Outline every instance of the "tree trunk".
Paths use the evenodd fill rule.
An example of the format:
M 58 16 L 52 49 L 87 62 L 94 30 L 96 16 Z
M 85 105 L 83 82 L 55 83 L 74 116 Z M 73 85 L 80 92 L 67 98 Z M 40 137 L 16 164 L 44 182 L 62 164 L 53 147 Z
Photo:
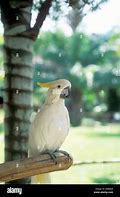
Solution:
M 30 118 L 32 110 L 32 91 L 33 87 L 32 82 L 33 73 L 32 62 L 32 50 L 33 42 L 30 38 L 23 36 L 23 32 L 27 30 L 30 25 L 31 17 L 31 5 L 25 5 L 25 1 L 20 2 L 22 3 L 12 5 L 10 6 L 16 7 L 16 13 L 14 8 L 13 16 L 10 17 L 15 17 L 15 19 L 12 18 L 8 19 L 5 14 L 3 8 L 2 13 L 2 19 L 4 26 L 4 51 L 5 59 L 4 57 L 5 79 L 4 105 L 5 109 L 5 162 L 22 158 L 27 157 L 28 148 L 27 144 L 28 140 L 28 133 L 30 129 Z M 19 180 L 11 183 L 23 183 L 28 182 L 28 178 L 23 180 Z M 8 9 L 12 15 L 12 10 Z M 2 5 L 1 8 L 2 10 Z M 12 4 L 12 0 L 11 3 Z
M 79 89 L 75 88 L 74 88 L 71 93 L 71 99 L 69 104 L 68 105 L 70 116 L 70 118 L 72 126 L 79 126 L 81 122 L 82 116 L 81 110 L 82 100 L 82 93 Z
M 111 88 L 108 89 L 106 102 L 107 104 L 109 116 L 109 120 L 110 122 L 114 120 L 114 117 L 113 116 L 115 112 L 119 112 L 120 110 L 120 98 L 116 88 L 111 87 Z

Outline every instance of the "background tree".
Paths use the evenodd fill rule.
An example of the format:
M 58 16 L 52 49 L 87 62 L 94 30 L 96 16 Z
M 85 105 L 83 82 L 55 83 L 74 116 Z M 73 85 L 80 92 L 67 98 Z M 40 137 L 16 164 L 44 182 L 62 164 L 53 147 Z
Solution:
M 102 70 L 99 69 L 99 70 L 94 73 L 93 84 L 94 82 L 93 88 L 97 89 L 95 90 L 100 90 L 97 92 L 101 92 L 99 91 L 104 90 L 106 95 L 105 98 L 105 102 L 107 107 L 107 111 L 109 115 L 110 121 L 114 120 L 113 119 L 113 116 L 115 112 L 119 112 L 120 110 L 120 90 L 119 86 L 120 86 L 119 72 L 119 68 L 109 67 L 107 67 Z

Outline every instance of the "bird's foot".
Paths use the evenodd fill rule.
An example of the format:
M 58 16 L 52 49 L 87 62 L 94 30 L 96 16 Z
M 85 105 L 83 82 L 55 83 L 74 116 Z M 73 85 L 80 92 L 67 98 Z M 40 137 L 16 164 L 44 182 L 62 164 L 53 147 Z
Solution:
M 70 157 L 70 155 L 65 151 L 61 150 L 57 150 L 58 153 L 62 153 L 64 155 L 68 157 Z
M 56 165 L 57 163 L 56 158 L 56 154 L 55 156 L 54 152 L 50 151 L 45 151 L 44 154 L 48 154 L 54 162 Z

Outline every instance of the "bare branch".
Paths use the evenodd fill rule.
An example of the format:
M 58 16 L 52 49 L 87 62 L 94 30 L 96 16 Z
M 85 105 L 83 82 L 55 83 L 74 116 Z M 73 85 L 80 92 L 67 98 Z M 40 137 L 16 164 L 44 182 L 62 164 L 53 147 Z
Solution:
M 49 12 L 49 10 L 51 6 L 51 4 L 53 0 L 47 0 L 43 3 L 42 4 L 42 5 L 39 10 L 38 17 L 37 15 L 36 21 L 34 27 L 30 30 L 34 33 L 35 37 L 36 38 L 43 23 L 45 19 Z

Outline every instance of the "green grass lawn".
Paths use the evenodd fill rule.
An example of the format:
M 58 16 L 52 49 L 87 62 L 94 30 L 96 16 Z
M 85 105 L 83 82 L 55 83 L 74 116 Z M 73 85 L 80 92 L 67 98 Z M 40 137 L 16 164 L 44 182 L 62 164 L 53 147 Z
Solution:
M 109 124 L 108 126 L 88 127 L 83 127 L 71 128 L 70 132 L 65 142 L 61 148 L 62 149 L 67 151 L 73 156 L 74 162 L 89 160 L 107 160 L 107 159 L 111 160 L 114 158 L 120 158 L 120 130 L 119 125 L 113 124 Z M 75 184 L 75 183 L 79 184 L 86 183 L 120 183 L 120 164 L 95 164 L 91 165 L 85 165 L 73 166 L 68 169 L 68 170 L 56 172 L 51 173 L 52 181 L 54 183 L 62 183 L 66 184 L 70 183 Z M 4 155 L 3 154 L 3 150 L 4 146 L 3 141 L 3 133 L 1 133 L 0 136 L 0 161 L 2 164 Z
M 107 159 L 111 160 L 114 158 L 120 158 L 120 130 L 119 125 L 114 125 L 112 124 L 108 126 L 90 127 L 85 127 L 71 128 L 70 134 L 69 135 L 62 147 L 62 149 L 66 150 L 73 156 L 74 162 L 89 160 L 107 160 Z M 73 166 L 67 170 L 66 171 L 54 172 L 52 173 L 52 177 L 53 183 L 75 183 L 79 184 L 86 183 L 120 183 L 120 164 L 95 164 L 91 165 L 85 165 Z

